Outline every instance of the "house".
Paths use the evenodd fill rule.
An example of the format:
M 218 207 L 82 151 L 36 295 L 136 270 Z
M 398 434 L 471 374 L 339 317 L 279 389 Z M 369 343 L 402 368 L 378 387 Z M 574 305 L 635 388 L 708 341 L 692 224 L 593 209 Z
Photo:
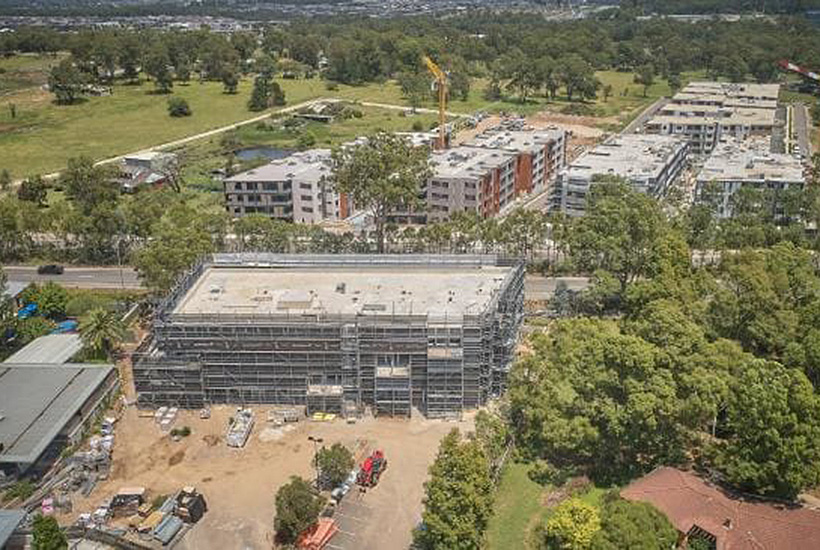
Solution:
M 119 167 L 119 174 L 117 180 L 123 193 L 134 193 L 139 187 L 159 186 L 165 183 L 171 174 L 176 162 L 176 154 L 150 151 L 124 157 Z
M 694 473 L 670 467 L 660 467 L 645 476 L 633 482 L 621 491 L 621 497 L 631 501 L 648 502 L 664 513 L 679 532 L 681 545 L 696 537 L 705 540 L 717 550 L 817 550 L 820 546 L 820 512 L 795 505 L 787 505 L 750 498 L 745 498 L 729 492 Z

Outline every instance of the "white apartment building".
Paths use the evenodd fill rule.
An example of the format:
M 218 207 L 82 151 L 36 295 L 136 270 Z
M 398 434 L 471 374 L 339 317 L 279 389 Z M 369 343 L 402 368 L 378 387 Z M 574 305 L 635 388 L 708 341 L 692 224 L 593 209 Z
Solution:
M 770 137 L 777 123 L 776 114 L 779 84 L 752 84 L 701 82 L 693 82 L 677 94 L 646 123 L 646 131 L 653 134 L 681 136 L 688 140 L 692 154 L 709 154 L 721 139 L 728 137 L 743 139 L 754 137 Z
M 747 186 L 778 191 L 797 187 L 801 190 L 805 184 L 805 176 L 803 166 L 799 158 L 786 154 L 771 153 L 768 140 L 751 140 L 743 141 L 732 139 L 719 143 L 697 176 L 696 199 L 704 200 L 706 187 L 710 184 L 716 185 L 720 193 L 716 215 L 723 218 L 731 217 L 733 213 L 733 196 L 740 188 Z
M 348 201 L 333 190 L 329 179 L 331 168 L 331 151 L 327 149 L 316 149 L 298 153 L 226 179 L 224 185 L 227 211 L 236 218 L 253 213 L 263 213 L 273 218 L 299 223 L 312 224 L 343 219 L 348 215 Z
M 587 195 L 599 176 L 615 176 L 625 179 L 637 190 L 658 197 L 663 196 L 682 171 L 687 161 L 688 145 L 686 141 L 672 136 L 637 134 L 625 134 L 612 136 L 607 141 L 582 155 L 560 173 L 554 189 L 550 195 L 549 210 L 553 212 L 561 212 L 571 216 L 582 216 L 586 209 Z

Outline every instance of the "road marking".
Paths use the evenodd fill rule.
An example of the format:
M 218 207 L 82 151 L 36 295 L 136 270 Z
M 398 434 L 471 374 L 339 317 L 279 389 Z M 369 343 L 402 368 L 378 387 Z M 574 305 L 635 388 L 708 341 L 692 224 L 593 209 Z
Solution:
M 355 534 L 351 532 L 345 531 L 341 529 L 340 529 L 336 532 L 355 538 Z

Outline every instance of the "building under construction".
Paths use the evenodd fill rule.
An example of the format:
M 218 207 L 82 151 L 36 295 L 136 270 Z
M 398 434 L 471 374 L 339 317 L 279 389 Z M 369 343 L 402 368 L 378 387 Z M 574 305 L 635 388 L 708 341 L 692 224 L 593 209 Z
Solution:
M 368 407 L 376 414 L 407 416 L 414 407 L 431 417 L 455 415 L 484 404 L 487 399 L 501 392 L 513 356 L 523 312 L 523 265 L 486 256 L 216 254 L 184 276 L 157 311 L 151 336 L 133 356 L 133 371 L 140 406 L 170 405 L 193 408 L 215 403 L 305 405 L 309 411 L 337 412 Z

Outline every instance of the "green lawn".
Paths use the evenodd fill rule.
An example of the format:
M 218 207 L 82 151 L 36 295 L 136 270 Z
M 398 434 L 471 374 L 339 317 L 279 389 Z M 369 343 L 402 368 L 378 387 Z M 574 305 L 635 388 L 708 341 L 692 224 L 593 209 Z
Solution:
M 521 549 L 533 550 L 539 547 L 537 543 L 538 527 L 544 524 L 551 514 L 553 508 L 546 508 L 543 503 L 545 497 L 550 488 L 545 488 L 531 480 L 527 474 L 533 465 L 511 462 L 506 466 L 497 489 L 495 499 L 494 514 L 490 521 L 487 532 L 487 549 L 492 550 Z M 591 506 L 599 507 L 603 496 L 608 490 L 595 486 L 591 486 L 577 497 Z
M 315 138 L 315 147 L 329 148 L 378 131 L 412 131 L 414 124 L 418 122 L 426 130 L 436 123 L 436 114 L 420 114 L 405 116 L 401 111 L 359 106 L 357 108 L 365 115 L 361 118 L 352 118 L 331 123 L 309 122 L 295 129 L 282 128 L 281 122 L 285 117 L 274 121 L 247 125 L 240 128 L 236 133 L 239 148 L 258 146 L 268 146 L 285 149 L 297 149 L 299 136 L 309 134 Z M 218 191 L 221 187 L 210 175 L 211 170 L 224 167 L 226 161 L 225 150 L 221 143 L 222 137 L 218 136 L 188 144 L 175 150 L 183 160 L 185 181 L 189 186 L 203 190 Z M 250 164 L 242 168 L 250 168 Z
M 540 502 L 545 489 L 528 478 L 527 473 L 531 466 L 527 464 L 510 463 L 506 466 L 497 490 L 494 515 L 490 521 L 487 533 L 487 546 L 489 550 L 523 549 L 527 547 L 527 542 L 536 526 L 540 523 L 547 510 Z
M 19 90 L 41 85 L 46 82 L 46 72 L 51 66 L 56 64 L 62 58 L 62 54 L 53 56 L 25 54 L 8 57 L 0 57 L 0 96 Z

